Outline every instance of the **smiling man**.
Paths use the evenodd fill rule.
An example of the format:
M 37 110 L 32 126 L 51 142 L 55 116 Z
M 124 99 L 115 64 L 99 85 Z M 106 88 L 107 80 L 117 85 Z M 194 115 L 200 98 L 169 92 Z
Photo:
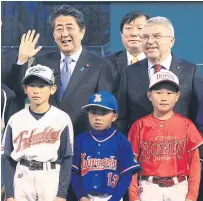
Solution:
M 179 100 L 174 108 L 174 111 L 191 119 L 195 123 L 200 106 L 202 94 L 203 79 L 200 73 L 200 68 L 196 65 L 176 57 L 170 52 L 175 42 L 174 29 L 172 23 L 167 18 L 161 17 L 153 17 L 146 21 L 143 27 L 142 38 L 143 50 L 147 58 L 141 61 L 131 65 L 125 68 L 124 77 L 119 91 L 118 100 L 120 110 L 119 115 L 119 119 L 117 122 L 118 130 L 126 133 L 133 122 L 146 115 L 150 114 L 153 110 L 152 104 L 147 97 L 147 90 L 150 78 L 157 72 L 162 69 L 171 71 L 179 78 L 180 84 L 180 96 Z
M 68 113 L 72 119 L 75 136 L 89 128 L 89 124 L 87 118 L 87 114 L 80 109 L 83 105 L 87 103 L 90 96 L 98 91 L 105 90 L 112 92 L 113 82 L 110 64 L 109 62 L 87 51 L 81 44 L 86 31 L 84 16 L 80 11 L 68 5 L 62 5 L 53 8 L 50 12 L 49 20 L 53 33 L 54 39 L 59 49 L 59 51 L 48 53 L 41 56 L 36 56 L 33 65 L 38 64 L 49 66 L 54 72 L 57 88 L 57 92 L 52 96 L 50 100 L 53 105 Z M 30 30 L 22 36 L 20 47 L 19 46 L 18 65 L 13 65 L 13 73 L 19 85 L 21 84 L 18 80 L 23 77 L 27 66 L 26 64 L 28 59 L 36 55 L 41 48 L 41 46 L 35 47 L 39 38 L 39 34 L 35 35 L 35 30 Z
M 122 19 L 120 23 L 120 31 L 122 42 L 125 48 L 125 50 L 119 51 L 114 53 L 106 58 L 110 61 L 115 69 L 116 74 L 115 72 L 114 74 L 117 88 L 115 88 L 115 96 L 119 87 L 121 77 L 123 74 L 124 67 L 141 60 L 145 58 L 142 47 L 142 43 L 141 38 L 143 25 L 149 18 L 149 16 L 142 12 L 138 11 L 133 11 L 131 12 L 126 14 Z

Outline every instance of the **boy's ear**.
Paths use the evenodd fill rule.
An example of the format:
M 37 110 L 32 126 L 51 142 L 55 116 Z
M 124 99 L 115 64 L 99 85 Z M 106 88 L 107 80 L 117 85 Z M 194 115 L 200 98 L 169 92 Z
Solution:
M 148 91 L 147 94 L 149 100 L 152 101 L 151 96 L 151 91 Z
M 115 122 L 117 120 L 118 116 L 118 114 L 116 112 L 113 117 L 112 122 Z
M 180 91 L 177 92 L 176 103 L 179 99 L 180 95 Z
M 27 86 L 25 85 L 23 85 L 24 93 L 27 94 Z
M 52 85 L 51 88 L 51 95 L 52 95 L 56 92 L 57 88 L 57 86 L 56 85 Z

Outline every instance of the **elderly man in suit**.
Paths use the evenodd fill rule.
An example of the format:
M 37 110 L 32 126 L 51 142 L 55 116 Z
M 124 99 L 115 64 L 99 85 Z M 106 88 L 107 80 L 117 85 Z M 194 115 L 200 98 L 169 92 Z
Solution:
M 171 48 L 173 47 L 175 40 L 173 24 L 167 18 L 161 17 L 153 17 L 146 21 L 143 27 L 142 40 L 143 50 L 147 58 L 125 68 L 125 72 L 122 81 L 118 100 L 120 109 L 119 114 L 119 119 L 117 122 L 118 129 L 126 133 L 132 124 L 138 119 L 152 112 L 153 108 L 151 102 L 147 99 L 147 94 L 150 78 L 153 74 L 162 69 L 170 70 L 177 75 L 180 81 L 180 98 L 174 109 L 178 113 L 191 119 L 195 123 L 200 106 L 201 97 L 203 92 L 202 88 L 203 84 L 203 80 L 200 74 L 200 68 L 196 65 L 176 57 L 171 52 Z
M 121 19 L 120 26 L 120 31 L 122 42 L 126 50 L 122 50 L 114 53 L 109 56 L 106 57 L 111 63 L 114 69 L 114 75 L 116 82 L 115 86 L 117 86 L 115 89 L 115 93 L 116 93 L 119 87 L 119 86 L 122 74 L 123 76 L 124 67 L 141 60 L 145 58 L 145 54 L 143 53 L 141 37 L 142 29 L 144 23 L 149 19 L 148 15 L 142 12 L 138 11 L 132 11 L 128 13 Z
M 50 100 L 53 105 L 61 109 L 69 114 L 73 122 L 74 132 L 75 136 L 89 128 L 87 114 L 80 108 L 87 103 L 90 96 L 100 90 L 106 90 L 112 93 L 113 83 L 110 62 L 89 52 L 82 47 L 81 42 L 86 32 L 84 17 L 81 12 L 70 6 L 66 5 L 61 5 L 63 6 L 56 7 L 51 10 L 49 19 L 53 32 L 53 36 L 60 51 L 50 53 L 36 57 L 32 65 L 39 64 L 48 66 L 53 70 L 56 78 L 57 90 L 56 94 Z M 28 59 L 36 55 L 42 47 L 40 46 L 36 48 L 35 46 L 39 38 L 39 34 L 35 35 L 35 31 L 33 30 L 22 36 L 21 43 L 19 48 L 18 63 L 13 66 L 13 73 L 15 76 L 15 81 L 19 83 L 24 74 L 27 67 L 26 63 Z

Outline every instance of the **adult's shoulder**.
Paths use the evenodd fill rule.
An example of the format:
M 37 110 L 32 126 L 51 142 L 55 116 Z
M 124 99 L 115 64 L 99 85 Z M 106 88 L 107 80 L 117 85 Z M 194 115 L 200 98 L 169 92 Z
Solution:
M 132 72 L 136 72 L 134 71 L 139 72 L 140 70 L 141 69 L 145 69 L 146 68 L 147 70 L 148 66 L 148 63 L 146 58 L 144 59 L 139 61 L 133 64 L 129 65 L 125 68 L 126 71 L 130 73 Z
M 16 98 L 16 96 L 15 92 L 6 85 L 2 83 L 1 84 L 1 88 L 4 92 L 5 91 L 7 98 L 10 99 Z
M 122 51 L 118 51 L 107 56 L 105 58 L 110 61 L 114 61 L 116 58 L 124 56 L 128 56 L 127 55 L 125 50 L 120 50 Z
M 60 51 L 53 51 L 49 52 L 40 54 L 42 55 L 36 56 L 37 61 L 38 60 L 42 60 L 51 59 L 49 58 L 53 59 L 60 58 Z
M 187 68 L 195 68 L 193 69 L 197 68 L 197 65 L 196 64 L 182 58 L 179 58 L 174 55 L 172 55 L 172 63 L 177 63 L 181 65 L 182 65 Z

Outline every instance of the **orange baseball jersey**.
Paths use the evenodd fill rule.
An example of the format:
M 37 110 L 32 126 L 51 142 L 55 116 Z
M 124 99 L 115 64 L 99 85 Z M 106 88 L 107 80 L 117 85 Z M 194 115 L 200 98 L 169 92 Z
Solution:
M 178 114 L 174 113 L 170 119 L 166 120 L 161 120 L 157 119 L 151 114 L 144 117 L 136 121 L 132 126 L 129 133 L 128 138 L 132 145 L 133 150 L 134 154 L 138 156 L 138 160 L 142 168 L 140 175 L 149 176 L 165 177 L 182 176 L 186 176 L 189 174 L 188 153 L 203 144 L 203 139 L 199 132 L 193 123 L 188 119 Z

